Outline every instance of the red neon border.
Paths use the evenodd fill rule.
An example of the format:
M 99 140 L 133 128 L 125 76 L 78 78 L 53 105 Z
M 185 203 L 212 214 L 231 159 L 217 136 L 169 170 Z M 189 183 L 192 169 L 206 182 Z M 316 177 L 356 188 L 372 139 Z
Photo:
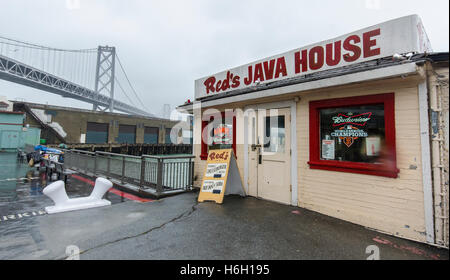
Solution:
M 372 175 L 393 178 L 397 178 L 400 171 L 397 167 L 396 146 L 395 115 L 395 93 L 386 93 L 386 94 L 352 97 L 348 98 L 330 99 L 310 102 L 309 116 L 310 126 L 310 160 L 308 163 L 311 169 L 315 169 L 354 173 Z M 381 159 L 385 164 L 355 163 L 357 162 L 343 162 L 331 160 L 321 160 L 320 155 L 320 149 L 319 110 L 330 108 L 355 106 L 366 105 L 372 105 L 374 104 L 384 104 L 385 118 L 385 143 L 386 147 L 385 157 Z
M 202 119 L 201 141 L 201 152 L 200 159 L 203 160 L 207 160 L 208 158 L 208 145 L 203 140 L 203 132 L 206 127 L 213 117 L 213 115 L 209 115 L 209 121 L 206 121 Z M 232 148 L 234 152 L 235 156 L 236 154 L 236 115 L 237 114 L 233 113 L 233 139 Z M 222 118 L 225 119 L 225 112 L 221 112 Z M 204 117 L 208 117 L 206 114 Z

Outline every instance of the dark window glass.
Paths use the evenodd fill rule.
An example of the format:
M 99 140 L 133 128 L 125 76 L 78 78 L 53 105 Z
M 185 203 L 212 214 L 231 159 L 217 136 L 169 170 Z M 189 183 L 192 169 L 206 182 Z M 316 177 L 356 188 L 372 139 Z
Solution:
M 145 127 L 144 132 L 144 143 L 149 144 L 158 144 L 159 132 L 159 128 L 155 127 Z
M 208 147 L 211 149 L 231 149 L 233 144 L 233 119 L 232 117 L 230 118 L 222 118 L 222 122 L 220 123 L 216 121 L 213 121 L 213 128 L 211 131 L 212 144 Z
M 166 135 L 165 133 L 165 143 L 168 144 L 175 144 L 177 143 L 172 143 L 171 134 L 172 128 L 166 128 L 165 131 Z
M 286 138 L 285 125 L 285 116 L 276 116 L 274 117 L 265 117 L 265 124 L 264 147 L 264 151 L 274 153 L 285 153 L 285 142 Z
M 379 163 L 380 154 L 383 153 L 383 148 L 385 144 L 385 129 L 384 104 L 374 105 L 347 107 L 343 107 L 320 110 L 320 118 L 321 160 L 330 160 L 354 162 L 369 163 Z
M 108 143 L 108 136 L 109 124 L 101 123 L 95 123 L 89 122 L 87 123 L 86 142 L 88 144 L 101 144 Z
M 119 125 L 119 134 L 117 140 L 118 143 L 121 144 L 135 144 L 136 142 L 136 126 L 130 125 Z

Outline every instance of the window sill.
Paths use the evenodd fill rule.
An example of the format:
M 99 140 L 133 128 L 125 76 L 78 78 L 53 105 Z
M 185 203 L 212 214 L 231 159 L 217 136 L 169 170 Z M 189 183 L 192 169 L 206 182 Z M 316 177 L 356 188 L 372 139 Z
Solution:
M 400 171 L 397 167 L 386 168 L 386 165 L 371 164 L 357 163 L 347 162 L 331 161 L 325 161 L 312 161 L 308 162 L 310 169 L 324 170 L 342 172 L 353 173 L 369 175 L 379 176 L 391 178 L 397 178 Z

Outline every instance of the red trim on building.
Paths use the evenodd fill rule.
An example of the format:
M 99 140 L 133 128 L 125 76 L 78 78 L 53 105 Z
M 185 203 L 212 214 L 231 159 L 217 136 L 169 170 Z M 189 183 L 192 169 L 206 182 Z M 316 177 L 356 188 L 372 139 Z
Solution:
M 208 124 L 208 121 L 203 121 L 202 119 L 201 139 L 201 152 L 200 159 L 203 160 L 207 160 L 208 156 L 208 145 L 203 140 L 203 133 Z
M 308 163 L 311 169 L 315 169 L 354 173 L 397 178 L 400 171 L 397 167 L 396 148 L 395 113 L 395 93 L 387 93 L 385 94 L 363 96 L 335 99 L 330 99 L 310 102 L 310 110 L 309 114 L 310 128 L 310 160 Z M 384 104 L 385 124 L 385 145 L 382 160 L 385 164 L 378 164 L 351 162 L 344 162 L 332 160 L 321 160 L 320 151 L 320 134 L 319 111 L 322 109 L 366 105 L 373 105 L 376 104 Z
M 0 110 L 0 114 L 9 114 L 18 115 L 22 115 L 26 113 L 22 112 L 19 112 L 5 111 Z
M 23 126 L 23 124 L 19 124 L 9 123 L 0 123 L 0 125 L 4 125 L 19 126 Z

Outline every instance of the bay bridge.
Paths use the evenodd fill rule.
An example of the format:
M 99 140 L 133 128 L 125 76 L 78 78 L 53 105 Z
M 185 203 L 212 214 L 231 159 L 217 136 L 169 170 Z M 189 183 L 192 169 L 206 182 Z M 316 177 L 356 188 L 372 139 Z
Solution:
M 114 112 L 114 110 L 134 115 L 153 116 L 143 103 L 130 80 L 118 55 L 115 47 L 104 46 L 88 49 L 63 49 L 44 46 L 0 36 L 0 79 L 59 95 L 66 98 L 71 98 L 92 104 L 94 110 Z M 125 98 L 126 102 L 119 100 Z

